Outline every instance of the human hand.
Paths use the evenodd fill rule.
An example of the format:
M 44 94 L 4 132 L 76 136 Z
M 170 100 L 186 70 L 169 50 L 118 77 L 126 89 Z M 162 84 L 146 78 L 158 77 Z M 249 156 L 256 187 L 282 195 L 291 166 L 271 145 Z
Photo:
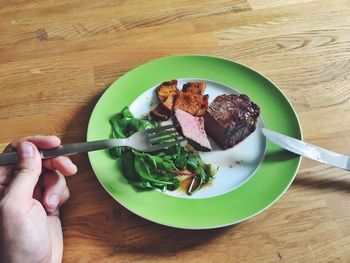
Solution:
M 59 138 L 55 136 L 35 136 L 21 139 L 9 145 L 4 151 L 17 150 L 18 161 L 16 166 L 6 166 L 0 167 L 0 262 L 61 262 L 63 249 L 63 240 L 61 223 L 59 217 L 59 208 L 69 197 L 69 191 L 66 185 L 65 176 L 69 176 L 77 173 L 77 168 L 68 157 L 58 157 L 53 159 L 41 160 L 38 149 L 48 149 L 58 147 L 61 143 Z

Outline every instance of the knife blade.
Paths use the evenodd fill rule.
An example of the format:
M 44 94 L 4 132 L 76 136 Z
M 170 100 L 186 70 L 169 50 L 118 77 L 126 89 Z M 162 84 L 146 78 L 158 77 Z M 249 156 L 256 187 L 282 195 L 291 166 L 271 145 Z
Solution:
M 267 139 L 285 149 L 289 151 L 308 158 L 314 160 L 333 166 L 346 170 L 350 171 L 350 157 L 345 155 L 334 152 L 311 144 L 305 142 L 285 135 L 265 128 L 260 129 Z

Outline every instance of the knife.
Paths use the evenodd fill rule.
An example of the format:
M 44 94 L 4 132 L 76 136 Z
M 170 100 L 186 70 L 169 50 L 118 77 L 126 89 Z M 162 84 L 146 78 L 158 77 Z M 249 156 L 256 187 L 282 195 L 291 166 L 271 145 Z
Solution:
M 308 158 L 314 160 L 333 166 L 346 170 L 350 171 L 350 157 L 345 155 L 334 152 L 311 144 L 306 143 L 302 141 L 282 134 L 265 128 L 260 129 L 267 139 L 285 149 L 289 151 Z

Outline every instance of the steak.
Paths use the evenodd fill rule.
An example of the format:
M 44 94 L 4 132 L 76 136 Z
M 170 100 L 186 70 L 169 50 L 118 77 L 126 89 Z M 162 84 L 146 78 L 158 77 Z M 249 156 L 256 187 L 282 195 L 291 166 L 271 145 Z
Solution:
M 181 134 L 187 138 L 189 142 L 196 150 L 203 151 L 211 151 L 211 146 L 204 128 L 204 117 L 196 117 L 180 109 L 175 109 L 175 117 L 176 121 L 179 125 Z
M 205 122 L 205 129 L 209 136 L 220 146 L 224 149 L 232 147 L 250 135 L 255 129 L 257 120 L 260 114 L 260 108 L 253 102 L 252 102 L 248 96 L 243 94 L 239 95 L 230 94 L 228 95 L 221 95 L 215 98 L 213 102 L 209 106 L 204 116 Z

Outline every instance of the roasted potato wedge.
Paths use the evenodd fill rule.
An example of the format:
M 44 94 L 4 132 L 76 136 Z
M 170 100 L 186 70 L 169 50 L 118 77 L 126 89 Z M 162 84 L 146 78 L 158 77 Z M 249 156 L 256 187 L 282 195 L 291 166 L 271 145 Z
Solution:
M 203 95 L 205 91 L 206 87 L 206 83 L 201 81 L 197 81 L 189 82 L 183 85 L 181 93 L 177 88 L 178 82 L 177 80 L 170 80 L 172 81 L 167 81 L 158 86 L 156 90 L 158 99 L 161 103 L 153 110 L 151 112 L 151 116 L 156 119 L 162 121 L 168 120 L 172 113 L 176 109 L 181 109 L 195 116 L 203 116 L 208 106 L 208 95 Z
M 185 84 L 184 84 L 182 88 L 182 91 L 184 92 L 195 93 L 193 94 L 203 95 L 205 91 L 206 87 L 206 83 L 204 82 L 189 82 Z
M 173 111 L 175 102 L 176 99 L 178 94 L 172 94 L 167 97 L 167 98 L 163 103 L 163 107 L 170 111 Z
M 195 115 L 199 108 L 201 107 L 202 103 L 202 95 L 200 95 L 192 93 L 184 92 L 180 92 L 175 102 L 174 109 L 181 109 L 193 115 Z
M 177 83 L 178 83 L 177 80 L 170 80 L 172 81 L 163 82 L 157 89 L 157 93 L 158 99 L 162 102 L 166 101 L 169 96 L 173 96 L 177 94 L 178 94 Z
M 202 97 L 202 102 L 199 108 L 195 114 L 195 116 L 199 117 L 204 116 L 205 113 L 207 109 L 209 104 L 208 99 L 209 99 L 209 95 L 207 94 Z

